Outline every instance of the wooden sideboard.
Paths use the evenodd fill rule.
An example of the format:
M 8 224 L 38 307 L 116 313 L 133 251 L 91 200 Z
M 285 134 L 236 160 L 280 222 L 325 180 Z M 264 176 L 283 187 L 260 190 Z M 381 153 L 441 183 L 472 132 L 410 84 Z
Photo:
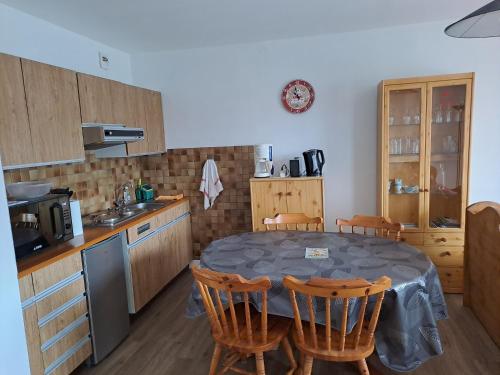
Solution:
M 467 208 L 464 283 L 464 305 L 470 307 L 496 344 L 500 347 L 500 316 L 499 312 L 500 300 L 500 204 L 492 202 L 479 202 Z
M 253 231 L 264 231 L 263 219 L 267 217 L 273 217 L 279 213 L 303 213 L 310 217 L 324 217 L 324 184 L 323 177 L 299 177 L 297 178 L 254 178 L 250 179 L 251 202 L 252 212 L 252 223 Z M 320 229 L 324 231 L 324 223 Z

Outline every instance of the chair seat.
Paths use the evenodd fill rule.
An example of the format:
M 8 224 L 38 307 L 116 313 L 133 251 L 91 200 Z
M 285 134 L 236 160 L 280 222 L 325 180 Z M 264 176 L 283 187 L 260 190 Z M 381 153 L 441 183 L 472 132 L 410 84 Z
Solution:
M 246 329 L 245 311 L 243 302 L 235 305 L 235 311 L 238 323 L 239 338 L 234 336 L 230 310 L 226 309 L 225 313 L 228 326 L 229 335 L 218 335 L 214 334 L 214 339 L 226 348 L 243 353 L 247 353 L 264 352 L 276 348 L 284 337 L 287 335 L 292 321 L 286 318 L 267 314 L 268 323 L 267 343 L 262 345 L 261 314 L 251 306 L 251 317 L 252 335 L 253 343 L 250 342 Z
M 356 361 L 366 358 L 371 355 L 374 350 L 374 340 L 371 340 L 371 343 L 367 342 L 369 337 L 367 327 L 362 328 L 360 340 L 356 349 L 354 349 L 354 344 L 355 338 L 354 329 L 350 334 L 346 335 L 345 345 L 343 351 L 339 351 L 340 339 L 340 333 L 334 329 L 331 330 L 331 352 L 326 349 L 326 333 L 325 326 L 320 325 L 316 325 L 316 330 L 318 346 L 317 349 L 313 349 L 314 345 L 312 339 L 311 331 L 309 322 L 303 322 L 304 340 L 303 344 L 300 343 L 296 330 L 293 330 L 293 336 L 296 347 L 305 354 L 328 361 Z

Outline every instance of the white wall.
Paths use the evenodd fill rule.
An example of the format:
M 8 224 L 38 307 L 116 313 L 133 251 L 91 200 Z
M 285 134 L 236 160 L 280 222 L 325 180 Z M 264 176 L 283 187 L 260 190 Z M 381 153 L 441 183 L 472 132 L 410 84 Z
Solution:
M 0 304 L 1 308 L 0 321 L 0 330 L 2 339 L 0 341 L 0 374 L 30 374 L 29 367 L 28 357 L 22 313 L 14 251 L 5 189 L 3 172 L 0 160 L 0 254 Z
M 376 212 L 377 104 L 377 85 L 381 79 L 473 71 L 477 73 L 473 128 L 470 202 L 486 199 L 500 201 L 500 168 L 494 167 L 500 135 L 500 68 L 500 39 L 476 40 L 451 39 L 443 34 L 446 22 L 442 22 L 298 39 L 232 46 L 132 55 L 133 78 L 136 83 L 161 89 L 164 99 L 168 148 L 273 143 L 278 160 L 286 160 L 309 148 L 324 148 L 327 163 L 325 167 L 327 218 L 331 228 L 335 217 Z M 286 113 L 280 102 L 280 90 L 289 81 L 297 78 L 308 80 L 316 90 L 316 101 L 309 111 L 299 116 Z
M 86 73 L 126 82 L 131 83 L 130 55 L 50 23 L 4 5 L 0 3 L 0 52 L 18 56 Z M 99 66 L 99 51 L 106 53 L 110 59 L 111 65 L 109 70 L 102 70 Z

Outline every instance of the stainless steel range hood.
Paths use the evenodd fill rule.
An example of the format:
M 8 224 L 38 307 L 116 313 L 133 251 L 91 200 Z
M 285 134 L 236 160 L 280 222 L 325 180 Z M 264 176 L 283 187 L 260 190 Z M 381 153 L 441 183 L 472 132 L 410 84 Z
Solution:
M 128 143 L 141 141 L 144 140 L 144 129 L 140 128 L 130 128 L 123 125 L 107 124 L 83 123 L 82 127 L 84 146 L 85 149 L 94 150 Z

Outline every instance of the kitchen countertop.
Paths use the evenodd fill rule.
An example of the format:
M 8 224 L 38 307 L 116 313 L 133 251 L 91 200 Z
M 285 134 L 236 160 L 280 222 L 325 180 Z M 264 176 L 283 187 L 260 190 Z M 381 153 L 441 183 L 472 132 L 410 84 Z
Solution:
M 77 235 L 72 239 L 63 243 L 47 248 L 39 254 L 22 259 L 17 262 L 18 274 L 19 279 L 37 270 L 47 266 L 66 257 L 96 244 L 137 224 L 142 221 L 146 220 L 174 207 L 175 207 L 189 199 L 183 198 L 175 201 L 166 201 L 167 205 L 160 209 L 142 214 L 133 219 L 121 224 L 111 227 L 102 227 L 94 226 L 84 227 L 83 235 Z

